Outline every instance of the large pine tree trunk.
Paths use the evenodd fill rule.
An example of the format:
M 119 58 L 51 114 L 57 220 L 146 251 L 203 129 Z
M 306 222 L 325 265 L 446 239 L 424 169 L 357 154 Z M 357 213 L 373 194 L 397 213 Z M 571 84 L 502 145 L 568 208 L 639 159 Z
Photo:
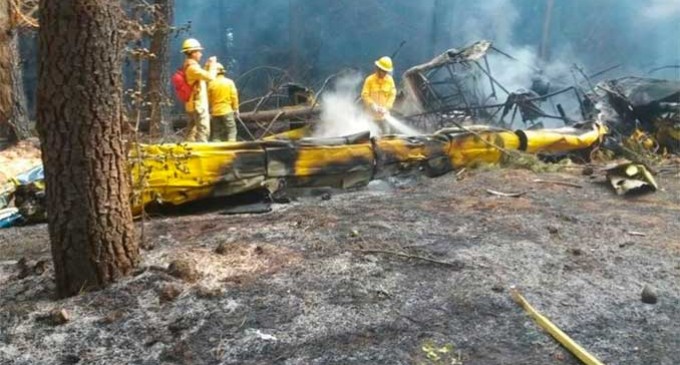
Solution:
M 169 97 L 167 87 L 169 83 L 169 36 L 171 32 L 170 26 L 172 25 L 173 19 L 174 0 L 156 0 L 155 4 L 158 8 L 157 18 L 156 22 L 158 26 L 152 38 L 150 48 L 150 52 L 157 56 L 149 60 L 148 88 L 148 92 L 150 104 L 150 134 L 152 138 L 157 138 L 161 136 L 162 132 L 163 121 L 169 121 L 167 101 Z M 165 130 L 171 130 L 170 126 Z
M 30 137 L 30 131 L 29 122 L 26 111 L 26 97 L 24 91 L 18 46 L 18 38 L 16 29 L 14 29 L 11 19 L 11 8 L 10 1 L 0 1 L 0 137 L 6 137 L 11 140 L 20 139 L 24 139 Z
M 122 14 L 119 1 L 103 0 L 40 0 L 39 53 L 37 108 L 37 125 L 42 147 L 42 157 L 45 169 L 48 221 L 58 294 L 63 297 L 76 294 L 80 291 L 101 288 L 130 272 L 138 263 L 139 252 L 135 236 L 129 200 L 130 191 L 126 158 L 126 148 L 122 136 L 121 102 L 122 98 L 121 64 L 123 56 L 124 40 L 120 28 Z

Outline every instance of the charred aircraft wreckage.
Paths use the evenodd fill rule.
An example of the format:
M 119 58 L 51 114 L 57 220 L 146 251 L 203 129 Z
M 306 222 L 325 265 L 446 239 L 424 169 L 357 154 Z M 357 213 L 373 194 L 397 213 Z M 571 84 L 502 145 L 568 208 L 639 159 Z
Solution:
M 134 213 L 138 214 L 151 205 L 179 205 L 195 201 L 257 191 L 275 192 L 295 188 L 327 187 L 345 189 L 365 186 L 372 180 L 413 173 L 434 177 L 459 169 L 483 163 L 498 163 L 511 153 L 525 153 L 549 156 L 579 156 L 579 161 L 587 161 L 593 149 L 606 148 L 615 152 L 628 140 L 640 141 L 647 149 L 661 153 L 678 153 L 680 149 L 680 82 L 630 77 L 592 84 L 591 78 L 579 69 L 574 70 L 573 84 L 564 86 L 545 77 L 538 69 L 528 89 L 510 90 L 500 83 L 493 73 L 492 62 L 500 57 L 520 63 L 485 40 L 462 49 L 451 49 L 428 62 L 411 68 L 404 73 L 394 112 L 397 117 L 420 130 L 434 131 L 428 134 L 371 136 L 368 132 L 330 138 L 312 138 L 321 107 L 317 102 L 322 92 L 315 94 L 305 87 L 288 83 L 279 86 L 287 91 L 245 101 L 256 106 L 242 109 L 241 126 L 253 140 L 240 142 L 143 144 L 132 146 L 129 153 L 133 188 L 132 204 Z M 41 167 L 37 168 L 5 184 L 0 193 L 0 209 L 14 198 L 16 208 L 6 208 L 0 216 L 0 226 L 39 221 L 45 218 L 42 202 L 44 198 Z M 289 104 L 271 101 L 278 94 L 288 98 Z M 544 123 L 559 124 L 560 128 L 543 128 Z

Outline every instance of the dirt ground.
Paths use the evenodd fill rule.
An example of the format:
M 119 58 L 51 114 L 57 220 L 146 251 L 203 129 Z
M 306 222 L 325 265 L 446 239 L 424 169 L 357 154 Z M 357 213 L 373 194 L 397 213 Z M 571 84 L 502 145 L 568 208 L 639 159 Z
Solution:
M 103 291 L 55 302 L 50 263 L 45 273 L 20 278 L 16 261 L 25 256 L 30 262 L 49 258 L 46 225 L 0 230 L 0 364 L 462 364 L 576 364 L 580 363 L 538 327 L 508 295 L 508 289 L 515 284 L 532 304 L 605 364 L 676 364 L 680 362 L 680 200 L 680 176 L 677 171 L 657 177 L 662 191 L 634 198 L 618 197 L 598 178 L 583 176 L 579 168 L 569 173 L 536 174 L 525 170 L 496 169 L 428 179 L 371 183 L 367 188 L 340 194 L 301 197 L 288 204 L 275 204 L 272 212 L 258 215 L 220 215 L 218 210 L 183 216 L 157 217 L 147 222 L 143 267 L 131 277 Z M 195 263 L 202 277 L 194 284 L 170 277 L 164 268 L 180 257 Z M 58 326 L 45 317 L 52 309 L 66 309 L 71 320 Z M 654 288 L 659 299 L 657 304 L 644 304 L 640 297 L 645 284 Z M 436 361 L 427 358 L 427 353 L 446 347 L 454 349 Z M 582 188 L 535 182 L 536 178 L 581 184 Z M 525 194 L 517 198 L 490 195 L 485 189 Z M 222 243 L 224 254 L 213 252 Z

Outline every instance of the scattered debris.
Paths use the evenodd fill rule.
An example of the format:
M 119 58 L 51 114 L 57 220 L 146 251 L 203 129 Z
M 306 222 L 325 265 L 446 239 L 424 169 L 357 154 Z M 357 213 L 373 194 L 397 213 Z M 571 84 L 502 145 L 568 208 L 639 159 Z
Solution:
M 163 285 L 159 292 L 159 299 L 161 303 L 169 302 L 175 300 L 182 293 L 182 289 L 180 286 L 170 283 L 166 283 L 168 284 Z
M 583 254 L 583 250 L 579 248 L 573 248 L 569 250 L 571 254 L 573 254 L 575 256 L 581 256 Z
M 642 237 L 646 237 L 647 235 L 646 233 L 634 231 L 627 231 L 626 233 L 632 236 Z
M 125 313 L 124 311 L 117 309 L 110 311 L 107 315 L 102 318 L 101 317 L 101 322 L 105 324 L 111 324 L 116 322 L 120 320 L 124 317 Z
M 428 361 L 427 363 L 435 364 L 458 365 L 462 365 L 463 363 L 462 357 L 460 351 L 456 352 L 453 344 L 448 343 L 443 345 L 439 345 L 430 340 L 423 342 L 421 349 L 423 354 Z M 425 363 L 419 361 L 418 364 Z
M 498 293 L 501 293 L 505 291 L 505 287 L 501 284 L 500 283 L 496 283 L 492 285 L 491 290 Z
M 656 304 L 658 301 L 658 295 L 656 289 L 651 286 L 647 284 L 643 289 L 642 293 L 641 294 L 641 299 L 643 303 L 650 304 Z
M 23 221 L 23 218 L 19 212 L 19 209 L 13 207 L 11 208 L 0 209 L 0 228 L 5 228 L 14 226 Z
M 48 324 L 53 326 L 57 326 L 65 324 L 72 320 L 71 316 L 68 311 L 62 308 L 58 308 L 50 311 L 49 313 L 41 315 L 36 318 L 37 320 Z
M 199 273 L 196 268 L 194 263 L 189 260 L 185 259 L 178 259 L 180 260 L 175 260 L 170 263 L 167 270 L 168 274 L 187 282 L 195 282 L 200 277 Z
M 203 299 L 212 299 L 220 297 L 224 294 L 224 291 L 220 288 L 212 288 L 212 289 L 202 285 L 199 285 L 196 289 L 196 296 Z
M 579 184 L 568 182 L 551 180 L 535 179 L 534 178 L 533 182 L 538 183 L 548 184 L 565 186 L 569 187 L 578 188 L 580 189 L 584 187 L 583 186 Z
M 246 329 L 246 335 L 255 337 L 260 339 L 264 341 L 278 341 L 278 340 L 275 336 L 261 332 L 258 328 L 258 330 L 252 329 Z
M 665 152 L 676 153 L 680 152 L 680 81 L 633 77 L 624 77 L 618 79 L 603 81 L 596 86 L 597 93 L 596 98 L 606 118 L 606 123 L 612 130 L 613 144 L 620 144 L 627 138 L 638 135 L 644 138 L 636 138 L 644 147 L 657 152 Z
M 236 247 L 233 243 L 227 243 L 223 242 L 219 244 L 218 245 L 215 250 L 215 253 L 222 255 L 225 255 L 232 251 L 234 251 Z
M 490 120 L 495 125 L 512 128 L 518 113 L 525 126 L 538 126 L 540 118 L 561 120 L 568 125 L 573 124 L 576 117 L 581 118 L 587 113 L 586 102 L 582 92 L 575 87 L 566 87 L 555 90 L 548 84 L 534 90 L 521 89 L 512 91 L 499 82 L 493 74 L 488 55 L 492 53 L 516 62 L 518 60 L 495 47 L 491 42 L 483 40 L 459 49 L 452 48 L 425 63 L 411 67 L 402 76 L 405 85 L 396 102 L 395 109 L 403 115 L 410 115 L 409 121 L 422 129 L 429 124 L 437 125 L 441 128 L 448 125 L 453 121 L 463 122 L 469 118 L 480 120 Z M 580 106 L 580 116 L 568 116 L 559 102 L 550 103 L 553 107 L 552 115 L 545 112 L 538 104 L 559 96 L 573 98 L 573 103 Z M 510 114 L 512 119 L 506 120 Z M 518 67 L 523 67 L 518 61 Z M 531 88 L 536 85 L 526 85 Z
M 535 310 L 521 294 L 517 288 L 513 287 L 509 290 L 514 301 L 524 309 L 529 315 L 540 327 L 546 331 L 562 345 L 585 364 L 588 365 L 603 365 L 600 361 L 575 342 L 548 319 Z
M 592 176 L 594 173 L 594 168 L 591 166 L 585 166 L 582 170 L 582 172 L 581 172 L 583 176 Z
M 620 244 L 619 243 L 619 248 L 624 248 L 629 246 L 633 246 L 635 243 L 631 241 L 626 241 L 628 242 L 624 242 Z
M 512 193 L 505 193 L 490 189 L 485 189 L 486 192 L 491 195 L 502 197 L 508 197 L 517 198 L 522 196 L 526 194 L 526 192 Z
M 452 268 L 456 271 L 462 270 L 464 267 L 464 263 L 460 262 L 449 262 L 441 261 L 421 256 L 413 255 L 401 252 L 384 250 L 370 249 L 355 250 L 355 251 L 366 254 L 384 254 L 425 261 L 441 265 L 447 266 Z
M 33 273 L 38 276 L 42 275 L 46 270 L 48 263 L 48 261 L 43 259 L 44 260 L 41 260 L 37 261 L 33 267 Z
M 607 169 L 607 172 L 606 176 L 612 187 L 618 195 L 635 194 L 641 194 L 658 190 L 658 185 L 651 174 L 644 165 L 631 163 L 632 162 L 625 162 L 614 167 Z

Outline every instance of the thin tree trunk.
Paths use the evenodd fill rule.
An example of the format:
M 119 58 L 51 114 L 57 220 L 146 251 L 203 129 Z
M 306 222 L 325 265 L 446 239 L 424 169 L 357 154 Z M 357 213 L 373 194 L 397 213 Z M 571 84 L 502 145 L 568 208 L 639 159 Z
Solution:
M 9 124 L 13 125 L 16 137 L 20 140 L 26 139 L 32 136 L 27 110 L 27 101 L 24 87 L 22 66 L 20 60 L 21 60 L 19 50 L 18 34 L 14 32 L 11 49 L 12 61 L 12 110 Z
M 30 128 L 26 110 L 26 96 L 24 91 L 18 44 L 18 37 L 17 32 L 14 28 L 12 22 L 10 1 L 0 1 L 0 137 L 6 137 L 12 140 L 20 140 L 30 137 Z
M 302 63 L 302 46 L 303 30 L 302 28 L 304 20 L 301 13 L 302 9 L 299 0 L 289 0 L 289 31 L 290 53 L 290 63 L 289 72 L 294 79 L 300 81 L 304 75 L 303 76 Z
M 554 5 L 554 0 L 546 0 L 546 9 L 544 15 L 544 20 L 542 33 L 542 37 L 539 55 L 541 60 L 548 62 L 550 58 L 550 48 L 549 50 L 550 42 L 550 32 L 552 20 L 552 16 Z
M 169 80 L 169 37 L 174 14 L 174 0 L 156 0 L 155 4 L 158 8 L 156 20 L 157 28 L 151 40 L 150 51 L 156 57 L 149 60 L 148 89 L 148 93 L 150 104 L 150 134 L 151 138 L 158 138 L 167 131 L 171 131 L 171 128 L 162 128 L 164 122 L 169 121 L 169 108 L 167 104 L 169 97 L 167 87 Z
M 121 63 L 123 58 L 124 40 L 119 27 L 122 22 L 121 2 L 106 0 L 40 0 L 39 51 L 41 55 L 38 70 L 37 118 L 45 173 L 49 233 L 58 295 L 62 297 L 76 294 L 84 290 L 101 288 L 130 272 L 139 262 L 139 251 L 135 237 L 129 200 L 130 192 L 125 144 L 123 140 Z
M 439 12 L 441 7 L 439 0 L 433 0 L 432 5 L 432 19 L 430 33 L 430 44 L 428 48 L 428 53 L 427 57 L 431 58 L 436 56 L 438 41 L 438 37 L 440 29 L 440 16 Z

